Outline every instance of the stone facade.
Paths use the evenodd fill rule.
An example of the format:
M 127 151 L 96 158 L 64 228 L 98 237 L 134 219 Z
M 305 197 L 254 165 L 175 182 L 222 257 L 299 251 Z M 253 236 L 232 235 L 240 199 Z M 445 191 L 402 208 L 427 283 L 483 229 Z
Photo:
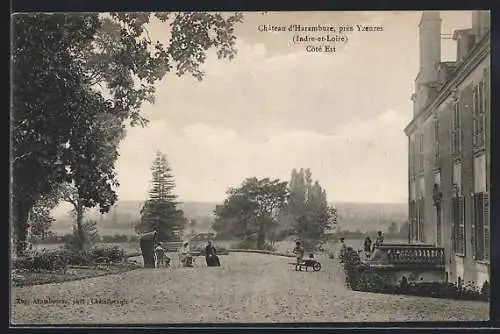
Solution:
M 449 280 L 457 282 L 474 282 L 480 286 L 489 279 L 490 240 L 489 235 L 490 221 L 489 217 L 490 127 L 490 39 L 489 12 L 477 11 L 472 14 L 473 28 L 454 31 L 453 38 L 457 43 L 457 57 L 455 62 L 442 62 L 440 53 L 441 33 L 441 21 L 439 12 L 424 12 L 419 26 L 420 50 L 420 71 L 415 80 L 415 94 L 411 97 L 414 103 L 413 118 L 405 130 L 409 141 L 409 188 L 410 240 L 443 246 L 447 257 L 447 271 Z

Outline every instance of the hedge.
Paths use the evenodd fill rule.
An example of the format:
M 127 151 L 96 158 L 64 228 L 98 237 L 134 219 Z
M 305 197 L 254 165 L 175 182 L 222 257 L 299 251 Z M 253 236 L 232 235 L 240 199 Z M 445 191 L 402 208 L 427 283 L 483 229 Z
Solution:
M 489 282 L 486 281 L 482 287 L 480 288 L 471 283 L 460 286 L 456 283 L 444 282 L 435 282 L 409 283 L 405 286 L 389 287 L 376 287 L 372 286 L 357 290 L 362 291 L 395 294 L 400 294 L 425 297 L 444 298 L 459 300 L 489 301 L 490 291 Z M 356 287 L 355 282 L 360 276 L 362 270 L 362 263 L 358 253 L 352 249 L 348 249 L 345 254 L 343 260 L 343 267 L 346 279 L 346 284 L 352 289 Z M 378 275 L 372 275 L 369 280 L 380 278 Z
M 73 251 L 74 250 L 64 248 L 48 250 L 44 249 L 33 252 L 24 257 L 17 258 L 13 260 L 13 269 L 37 272 L 44 271 L 56 271 L 65 270 L 68 265 L 72 265 L 85 266 L 95 264 L 99 261 L 98 260 L 103 258 L 112 263 L 122 262 L 126 258 L 124 250 L 117 246 L 101 248 L 95 247 L 87 252 Z

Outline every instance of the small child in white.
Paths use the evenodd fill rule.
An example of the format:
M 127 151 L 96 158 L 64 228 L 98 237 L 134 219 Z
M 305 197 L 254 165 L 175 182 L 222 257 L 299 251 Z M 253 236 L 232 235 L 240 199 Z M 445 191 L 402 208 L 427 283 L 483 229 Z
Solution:
M 161 244 L 159 243 L 158 242 L 154 250 L 156 259 L 156 268 L 158 268 L 161 266 L 166 267 L 167 265 L 165 250 Z

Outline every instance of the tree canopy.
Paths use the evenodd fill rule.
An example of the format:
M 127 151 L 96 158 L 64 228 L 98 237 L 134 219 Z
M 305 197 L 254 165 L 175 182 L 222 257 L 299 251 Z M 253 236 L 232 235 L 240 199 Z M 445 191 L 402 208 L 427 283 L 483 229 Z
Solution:
M 231 58 L 236 55 L 234 25 L 242 20 L 241 14 L 225 15 L 214 13 L 111 13 L 107 14 L 87 13 L 30 14 L 14 14 L 12 21 L 13 36 L 12 45 L 12 92 L 11 137 L 12 207 L 18 254 L 25 250 L 28 225 L 28 215 L 36 201 L 55 185 L 67 182 L 76 185 L 79 197 L 86 207 L 100 206 L 101 212 L 107 212 L 116 200 L 115 188 L 119 185 L 114 168 L 118 153 L 118 145 L 125 134 L 125 124 L 146 125 L 148 120 L 140 112 L 144 102 L 154 103 L 155 83 L 171 71 L 180 76 L 188 73 L 201 80 L 204 74 L 201 69 L 207 49 L 216 48 L 219 58 Z M 154 19 L 165 23 L 171 36 L 166 43 L 150 40 L 147 26 Z
M 277 223 L 276 219 L 279 211 L 284 205 L 287 197 L 287 183 L 279 180 L 273 180 L 269 178 L 260 179 L 254 178 L 247 178 L 240 187 L 228 189 L 228 197 L 223 204 L 217 207 L 214 213 L 216 217 L 213 227 L 218 233 L 229 234 L 253 245 L 258 249 L 263 249 Z
M 337 210 L 328 204 L 326 191 L 322 188 L 318 181 L 313 181 L 310 169 L 301 169 L 298 171 L 294 169 L 292 172 L 290 184 L 290 193 L 286 207 L 282 216 L 289 225 L 290 234 L 301 240 L 305 248 L 309 251 L 313 251 L 318 244 L 322 242 L 323 236 L 330 226 L 337 223 Z

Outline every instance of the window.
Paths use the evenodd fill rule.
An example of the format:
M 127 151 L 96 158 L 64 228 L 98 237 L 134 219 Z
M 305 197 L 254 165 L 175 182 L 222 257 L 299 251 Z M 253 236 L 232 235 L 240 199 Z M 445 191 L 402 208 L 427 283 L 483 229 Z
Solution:
M 417 204 L 416 200 L 412 200 L 411 202 L 410 200 L 410 214 L 411 224 L 410 228 L 411 234 L 411 238 L 412 240 L 416 240 L 417 234 Z
M 410 178 L 413 179 L 415 178 L 416 174 L 415 169 L 417 164 L 416 162 L 415 145 L 413 140 L 411 139 L 410 138 L 409 149 L 410 160 L 409 162 Z
M 490 250 L 489 229 L 490 224 L 489 219 L 489 194 L 481 192 L 473 194 L 474 213 L 472 227 L 472 233 L 473 255 L 476 260 L 484 260 L 489 261 Z
M 417 213 L 416 225 L 415 230 L 414 239 L 420 241 L 424 241 L 423 234 L 423 229 L 425 221 L 425 215 L 424 198 L 419 198 L 417 201 L 417 209 L 416 207 Z
M 456 102 L 454 106 L 452 122 L 452 152 L 454 159 L 459 159 L 460 157 L 462 146 L 462 141 L 461 122 L 461 118 L 460 107 L 458 102 Z
M 424 168 L 424 157 L 423 153 L 424 149 L 423 134 L 419 135 L 419 141 L 418 150 L 419 148 L 418 157 L 418 168 L 419 172 L 423 172 Z
M 456 196 L 452 198 L 452 210 L 453 232 L 453 244 L 456 255 L 465 255 L 465 213 L 464 196 Z
M 434 164 L 435 168 L 438 168 L 439 166 L 439 161 L 440 157 L 439 150 L 439 121 L 437 117 L 437 115 L 434 119 Z
M 473 91 L 473 146 L 475 150 L 480 150 L 484 149 L 485 143 L 485 109 L 487 101 L 486 102 L 485 86 L 484 79 L 478 85 L 474 86 Z

